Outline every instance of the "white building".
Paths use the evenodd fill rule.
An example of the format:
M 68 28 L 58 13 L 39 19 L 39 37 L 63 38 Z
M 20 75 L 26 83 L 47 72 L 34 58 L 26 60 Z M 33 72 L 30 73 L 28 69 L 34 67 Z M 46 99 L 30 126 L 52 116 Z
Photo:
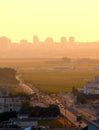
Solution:
M 9 111 L 7 112 L 12 111 L 19 111 L 21 107 L 21 103 L 19 102 L 19 98 L 17 97 L 4 96 L 0 96 L 0 113 L 5 112 Z
M 96 76 L 98 77 L 94 77 L 96 78 L 92 81 L 87 82 L 84 88 L 84 93 L 87 94 L 99 94 L 99 76 Z
M 19 120 L 18 118 L 17 122 L 18 126 L 20 126 L 22 128 L 32 127 L 36 127 L 37 129 L 38 123 L 39 122 L 35 119 L 29 118 L 25 119 L 21 119 Z
M 30 117 L 26 114 L 19 114 L 17 118 L 13 118 L 9 120 L 11 123 L 11 124 L 15 124 L 22 128 L 23 129 L 24 128 L 33 127 L 37 128 L 38 124 L 38 118 L 32 118 Z

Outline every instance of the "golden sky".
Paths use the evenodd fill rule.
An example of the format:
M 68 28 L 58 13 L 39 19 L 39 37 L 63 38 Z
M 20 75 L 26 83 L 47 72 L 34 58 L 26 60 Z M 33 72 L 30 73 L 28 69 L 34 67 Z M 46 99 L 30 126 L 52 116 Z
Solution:
M 37 35 L 41 41 L 45 39 L 47 37 L 53 37 L 55 41 L 59 41 L 61 36 L 66 36 L 67 38 L 70 36 L 74 36 L 76 39 L 76 41 L 95 41 L 99 40 L 99 0 L 0 0 L 0 36 L 6 36 L 12 39 L 12 41 L 19 41 L 19 40 L 24 38 L 30 41 L 32 41 L 33 35 Z

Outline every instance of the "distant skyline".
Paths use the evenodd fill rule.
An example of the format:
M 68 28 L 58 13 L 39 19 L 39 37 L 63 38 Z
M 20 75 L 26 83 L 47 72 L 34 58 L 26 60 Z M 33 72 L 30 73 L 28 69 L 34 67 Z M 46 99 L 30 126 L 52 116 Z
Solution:
M 0 36 L 0 44 L 5 44 L 5 46 L 7 42 L 12 43 L 23 43 L 21 44 L 25 43 L 24 44 L 28 43 L 33 43 L 37 44 L 42 43 L 47 43 L 45 44 L 50 43 L 75 43 L 76 41 L 75 42 L 75 37 L 71 36 L 69 38 L 62 36 L 60 38 L 59 42 L 58 42 L 53 39 L 53 37 L 47 37 L 43 40 L 45 41 L 40 41 L 38 36 L 36 35 L 35 34 L 32 38 L 32 41 L 30 42 L 25 38 L 23 39 L 21 39 L 17 42 L 13 42 L 12 39 L 8 38 L 10 37 L 4 36 Z M 80 42 L 81 42 L 81 41 L 80 40 Z M 97 40 L 97 42 L 98 42 L 98 41 Z
M 32 42 L 27 41 L 27 39 L 22 39 L 18 42 L 13 42 L 10 38 L 6 37 L 0 37 L 0 58 L 34 58 L 54 58 L 65 57 L 78 58 L 76 57 L 83 58 L 89 57 L 92 58 L 99 58 L 99 41 L 95 42 L 76 42 L 74 37 L 69 37 L 68 41 L 65 37 L 61 37 L 60 40 L 60 42 L 56 42 L 53 38 L 49 37 L 47 37 L 44 41 L 40 41 L 38 37 L 36 36 L 34 36 L 32 40 Z
M 31 42 L 33 38 L 33 34 L 38 36 L 40 41 L 44 41 L 46 37 L 53 37 L 53 38 L 56 42 L 60 41 L 60 37 L 63 36 L 67 37 L 74 36 L 77 42 L 78 41 L 85 41 L 83 42 L 92 41 L 98 41 L 99 39 L 99 14 L 98 16 L 99 8 L 99 0 L 41 0 L 1 0 L 0 3 L 0 36 L 6 36 L 10 38 L 13 42 L 17 42 L 25 38 L 29 41 Z

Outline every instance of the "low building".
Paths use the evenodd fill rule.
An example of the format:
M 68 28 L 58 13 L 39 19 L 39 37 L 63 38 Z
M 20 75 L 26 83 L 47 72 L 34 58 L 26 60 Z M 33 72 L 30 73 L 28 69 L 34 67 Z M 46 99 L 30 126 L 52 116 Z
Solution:
M 29 117 L 29 115 L 27 114 L 18 114 L 17 117 L 19 119 L 28 119 Z
M 31 118 L 27 116 L 29 115 L 20 115 L 20 119 L 19 117 L 17 118 L 12 118 L 8 121 L 13 125 L 15 125 L 23 129 L 29 127 L 33 127 L 37 128 L 38 126 L 38 118 Z
M 81 88 L 77 88 L 78 91 L 83 93 L 84 92 L 84 88 L 82 86 Z
M 84 93 L 87 94 L 99 94 L 99 76 L 98 76 L 96 77 L 95 78 L 95 79 L 91 81 L 88 81 L 85 86 L 84 89 Z
M 38 121 L 35 119 L 29 118 L 25 118 L 23 119 L 19 119 L 17 120 L 18 126 L 22 128 L 33 127 L 37 127 L 38 125 Z

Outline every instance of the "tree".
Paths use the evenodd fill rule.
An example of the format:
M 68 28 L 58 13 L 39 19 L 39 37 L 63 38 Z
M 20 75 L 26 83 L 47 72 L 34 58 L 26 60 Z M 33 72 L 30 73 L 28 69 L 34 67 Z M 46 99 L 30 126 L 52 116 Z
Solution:
M 63 57 L 62 60 L 62 61 L 66 62 L 70 62 L 71 60 L 71 59 L 67 57 Z
M 78 90 L 74 87 L 72 87 L 72 92 L 74 95 L 78 95 Z
M 21 108 L 19 112 L 21 114 L 29 114 L 31 111 L 31 106 L 29 101 L 27 100 L 25 101 L 24 101 Z
M 9 120 L 9 119 L 13 117 L 17 117 L 17 112 L 15 111 L 11 111 L 13 112 L 8 112 L 0 113 L 0 122 Z

